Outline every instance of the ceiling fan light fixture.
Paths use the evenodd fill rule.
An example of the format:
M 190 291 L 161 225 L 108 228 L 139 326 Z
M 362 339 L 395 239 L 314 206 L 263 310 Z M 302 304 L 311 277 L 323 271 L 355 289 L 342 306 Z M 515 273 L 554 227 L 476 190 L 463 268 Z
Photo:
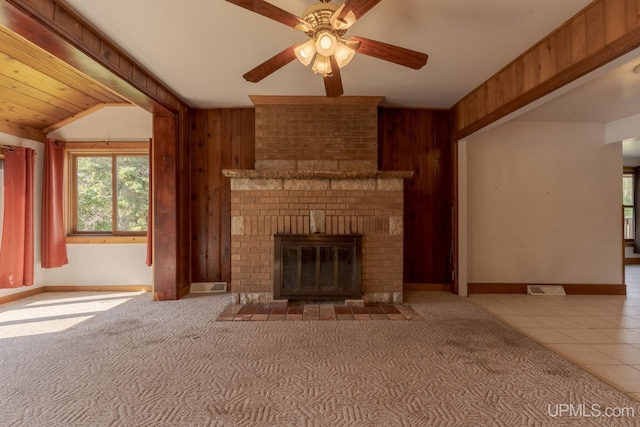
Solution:
M 323 55 L 318 53 L 315 61 L 312 68 L 314 73 L 321 74 L 325 77 L 332 73 L 331 63 L 329 57 Z
M 336 49 L 338 42 L 337 37 L 329 31 L 322 31 L 317 34 L 316 39 L 315 47 L 317 52 L 322 55 L 327 57 L 333 55 Z
M 310 40 L 305 43 L 295 48 L 294 51 L 296 57 L 303 65 L 308 66 L 311 62 L 316 52 L 315 42 L 314 40 Z
M 342 42 L 338 42 L 335 51 L 334 55 L 337 64 L 339 68 L 343 68 L 345 66 L 352 60 L 355 55 L 355 50 L 351 48 Z

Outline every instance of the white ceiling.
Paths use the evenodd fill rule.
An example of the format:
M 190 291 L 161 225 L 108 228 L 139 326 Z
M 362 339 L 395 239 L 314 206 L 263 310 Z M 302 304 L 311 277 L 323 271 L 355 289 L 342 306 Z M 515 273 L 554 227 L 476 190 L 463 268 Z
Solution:
M 240 106 L 251 105 L 248 95 L 324 95 L 323 79 L 295 60 L 258 83 L 247 83 L 241 75 L 293 43 L 305 42 L 307 35 L 222 0 L 61 0 L 84 18 L 194 107 Z M 430 61 L 419 71 L 359 54 L 342 72 L 345 95 L 367 95 L 384 96 L 386 105 L 440 108 L 448 108 L 534 44 L 588 5 L 589 0 L 383 0 L 352 26 L 346 36 L 357 35 L 428 53 Z M 597 71 L 511 116 L 520 120 L 580 121 L 607 123 L 640 113 L 640 75 L 631 72 L 640 62 L 640 52 L 631 52 L 610 66 Z M 298 16 L 317 0 L 269 0 L 273 4 Z M 624 153 L 640 156 L 640 137 L 625 142 Z
M 324 95 L 323 79 L 295 60 L 257 84 L 244 81 L 242 74 L 289 46 L 307 40 L 305 34 L 222 0 L 62 0 L 194 107 L 251 105 L 248 95 Z M 352 26 L 346 36 L 357 35 L 424 52 L 430 56 L 426 66 L 418 71 L 359 54 L 342 72 L 345 95 L 368 95 L 385 96 L 386 105 L 448 108 L 508 63 L 586 6 L 591 0 L 383 0 Z M 269 0 L 273 4 L 300 17 L 315 0 Z

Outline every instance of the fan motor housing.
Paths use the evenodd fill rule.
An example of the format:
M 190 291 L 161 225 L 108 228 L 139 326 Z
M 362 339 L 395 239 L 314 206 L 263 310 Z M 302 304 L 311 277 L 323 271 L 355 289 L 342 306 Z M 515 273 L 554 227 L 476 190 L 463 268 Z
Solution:
M 310 24 L 313 29 L 304 33 L 313 38 L 314 38 L 317 33 L 321 31 L 329 31 L 334 33 L 338 37 L 340 37 L 346 33 L 347 29 L 341 30 L 333 28 L 330 22 L 330 19 L 338 8 L 336 5 L 329 3 L 321 3 L 310 6 L 305 12 L 302 19 Z

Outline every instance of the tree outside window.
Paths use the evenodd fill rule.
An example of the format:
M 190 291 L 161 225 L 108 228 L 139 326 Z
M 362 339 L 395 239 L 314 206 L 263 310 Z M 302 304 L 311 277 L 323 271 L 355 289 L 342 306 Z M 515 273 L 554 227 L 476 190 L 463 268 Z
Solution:
M 74 172 L 72 176 L 75 180 L 73 217 L 72 234 L 141 235 L 146 233 L 147 227 L 149 199 L 149 158 L 147 154 L 130 154 L 73 154 L 71 158 L 73 164 Z

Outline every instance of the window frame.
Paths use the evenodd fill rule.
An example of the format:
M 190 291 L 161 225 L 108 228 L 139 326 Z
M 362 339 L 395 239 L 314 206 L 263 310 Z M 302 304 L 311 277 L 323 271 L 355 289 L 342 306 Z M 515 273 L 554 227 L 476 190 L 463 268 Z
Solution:
M 631 176 L 632 180 L 632 182 L 635 178 L 635 168 L 633 167 L 624 167 L 623 170 L 623 178 L 626 176 Z M 624 221 L 624 213 L 625 209 L 630 208 L 635 210 L 634 207 L 636 206 L 633 204 L 630 205 L 622 204 L 623 216 L 623 223 Z M 628 239 L 625 238 L 624 241 L 626 246 L 633 246 L 635 239 L 636 238 Z M 635 200 L 635 194 L 632 199 Z
M 86 243 L 145 243 L 147 239 L 147 231 L 139 232 L 112 231 L 108 232 L 77 231 L 77 165 L 76 158 L 81 157 L 111 157 L 114 163 L 117 156 L 147 156 L 151 162 L 149 150 L 149 142 L 136 142 L 65 142 L 65 219 L 66 242 L 79 244 Z M 114 218 L 117 214 L 117 198 L 115 197 L 117 185 L 117 177 L 112 172 L 112 187 L 114 192 L 112 196 L 112 214 Z M 116 164 L 112 163 L 112 171 Z

